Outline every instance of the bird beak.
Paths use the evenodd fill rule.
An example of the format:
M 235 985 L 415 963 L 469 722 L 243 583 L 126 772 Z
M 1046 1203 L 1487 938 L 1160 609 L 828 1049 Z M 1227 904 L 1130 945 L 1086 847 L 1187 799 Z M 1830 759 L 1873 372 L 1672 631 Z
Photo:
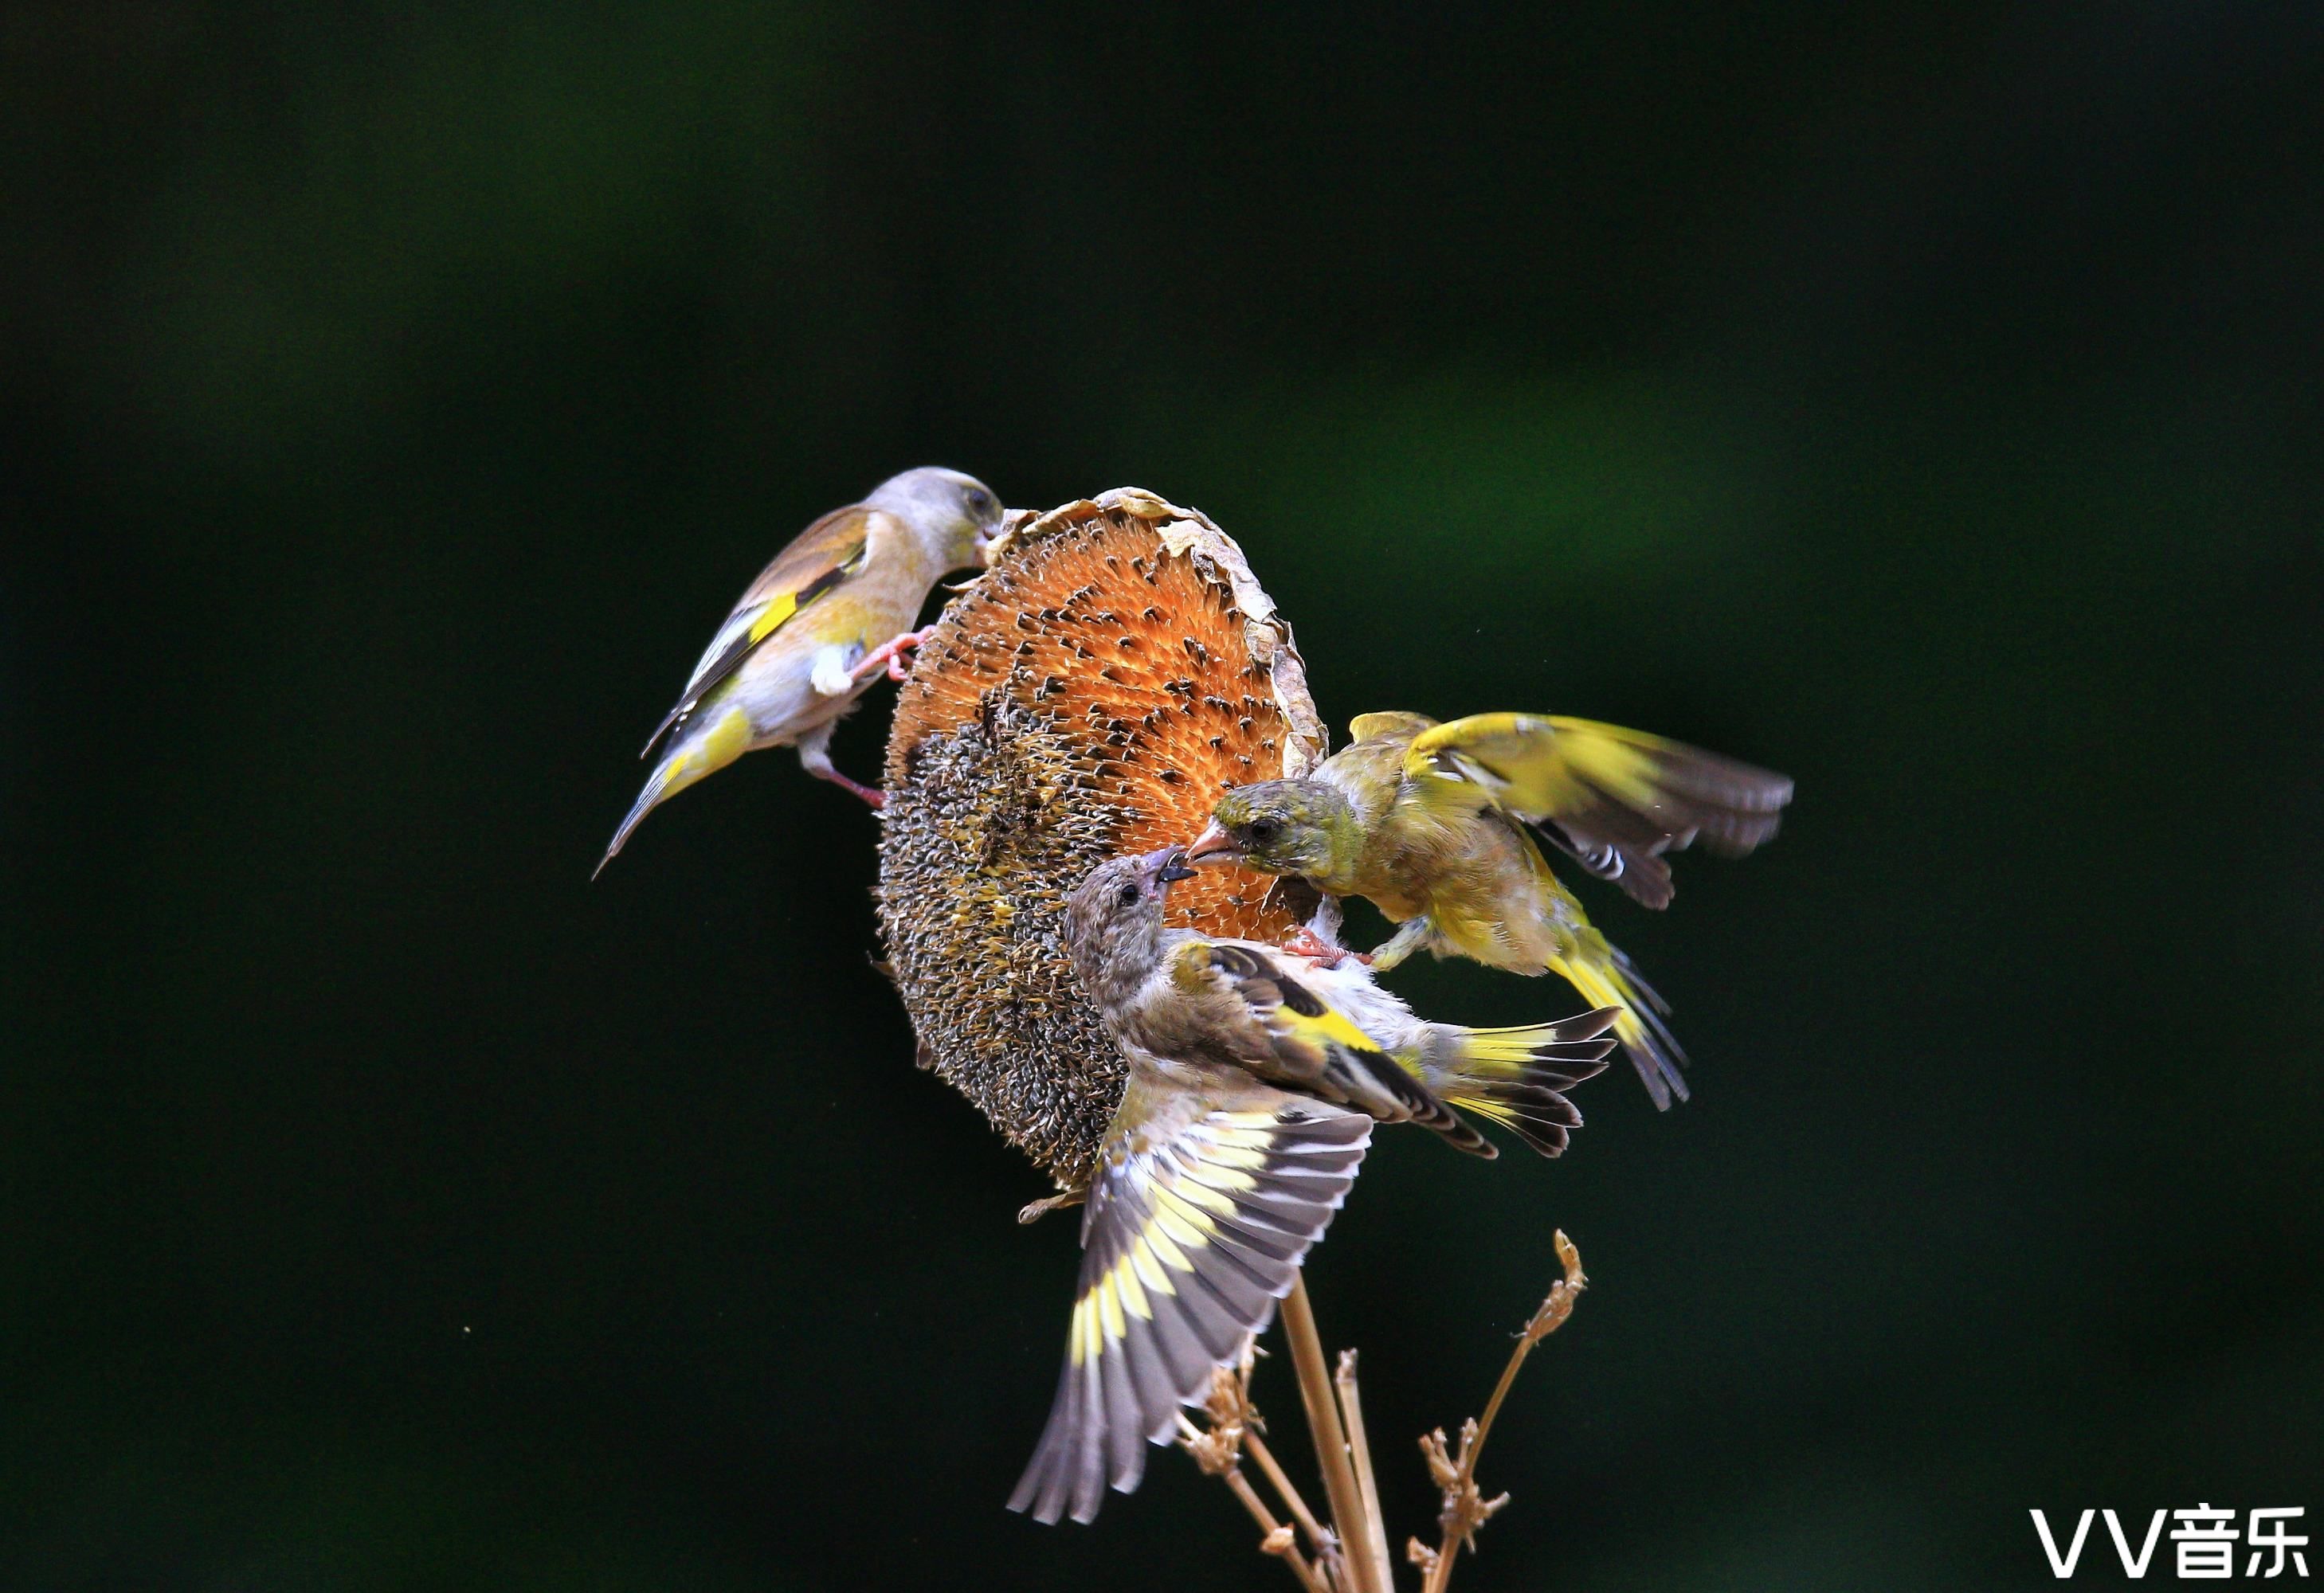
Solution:
M 1244 860 L 1231 835 L 1214 820 L 1184 852 L 1186 863 L 1198 867 L 1238 863 Z
M 1176 882 L 1194 877 L 1194 870 L 1186 866 L 1186 855 L 1183 850 L 1176 847 L 1165 847 L 1147 855 L 1141 861 L 1141 873 L 1152 888 L 1162 889 Z
M 984 567 L 990 567 L 991 555 L 996 543 L 1004 537 L 1029 523 L 1038 516 L 1038 511 L 1017 509 L 1002 509 L 992 525 L 981 529 L 974 540 L 973 546 Z

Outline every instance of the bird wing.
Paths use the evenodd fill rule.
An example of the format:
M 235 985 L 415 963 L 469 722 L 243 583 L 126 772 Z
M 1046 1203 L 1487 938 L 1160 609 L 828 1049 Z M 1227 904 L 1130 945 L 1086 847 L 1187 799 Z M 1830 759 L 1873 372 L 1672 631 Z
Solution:
M 1456 1146 L 1489 1158 L 1498 1153 L 1470 1125 L 1383 1051 L 1377 1040 L 1291 972 L 1273 953 L 1254 944 L 1198 941 L 1198 971 L 1217 989 L 1231 992 L 1266 1037 L 1265 1054 L 1243 1059 L 1260 1076 L 1315 1091 L 1328 1099 L 1346 1102 L 1383 1121 L 1412 1121 L 1443 1135 Z
M 1262 1330 L 1353 1183 L 1373 1123 L 1361 1112 L 1265 1087 L 1243 1087 L 1231 1107 L 1217 1108 L 1184 1088 L 1140 1088 L 1135 1054 L 1132 1084 L 1109 1131 L 1083 1222 L 1084 1257 L 1064 1368 L 1047 1427 L 1009 1506 L 1050 1524 L 1068 1510 L 1077 1522 L 1093 1518 L 1107 1483 L 1126 1493 L 1141 1478 L 1146 1442 L 1165 1442 L 1179 1409 L 1206 1396 L 1213 1369 L 1233 1364 L 1248 1337 Z
M 1359 715 L 1349 723 L 1351 742 L 1358 743 L 1390 740 L 1407 741 L 1436 725 L 1438 722 L 1425 715 L 1404 711 L 1383 711 Z
M 681 723 L 713 689 L 733 674 L 747 658 L 806 607 L 865 567 L 873 518 L 879 511 L 858 505 L 835 511 L 815 522 L 776 556 L 742 596 L 702 657 L 679 699 L 651 734 L 641 756 L 650 755 L 666 734 Z
M 1618 882 L 1632 897 L 1650 907 L 1666 907 L 1674 893 L 1665 853 L 1683 850 L 1699 838 L 1709 852 L 1740 857 L 1774 835 L 1794 787 L 1788 778 L 1660 737 L 1584 719 L 1505 713 L 1477 715 L 1434 726 L 1415 735 L 1406 754 L 1405 774 L 1420 790 L 1443 793 L 1449 780 L 1469 782 L 1491 806 L 1536 828 L 1593 874 Z

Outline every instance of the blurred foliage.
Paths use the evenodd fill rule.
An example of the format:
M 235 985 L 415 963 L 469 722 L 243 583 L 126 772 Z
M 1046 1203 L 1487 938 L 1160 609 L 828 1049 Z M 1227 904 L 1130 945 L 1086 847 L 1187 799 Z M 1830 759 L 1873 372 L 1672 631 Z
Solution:
M 1296 627 L 1325 713 L 1536 707 L 1631 722 L 1785 769 L 1801 785 L 1786 835 L 1744 866 L 1688 859 L 1666 918 L 1591 900 L 1676 1007 L 1699 1099 L 1658 1119 L 1631 1089 L 1594 1085 L 1566 1160 L 1476 1166 L 1388 1137 L 1313 1272 L 1326 1334 L 1360 1344 L 1396 1521 L 1432 1507 L 1405 1438 L 1474 1408 L 1571 1230 L 1597 1287 L 1518 1391 L 1484 1479 L 1517 1494 L 1462 1586 L 2048 1586 L 2024 1511 L 2295 1503 L 2319 1455 L 2318 820 L 2319 100 L 2324 28 L 2306 7 L 1302 9 L 992 7 L 232 6 L 98 0 L 0 19 L 0 1000 L 5 1000 L 3 1581 L 35 1588 L 914 1586 L 968 1563 L 1029 1586 L 1276 1586 L 1225 1501 L 1171 1459 L 1090 1531 L 1040 1531 L 999 1508 L 1046 1409 L 1071 1272 L 1072 1224 L 1010 1221 L 1038 1181 L 910 1060 L 901 1012 L 869 966 L 872 822 L 778 755 L 752 760 L 660 813 L 596 888 L 586 874 L 638 776 L 632 756 L 733 593 L 795 528 L 901 466 L 951 463 L 1037 506 L 1132 482 L 1204 508 L 1240 539 Z M 1484 1022 L 1563 1010 L 1563 991 L 1446 965 L 1398 975 L 1422 1005 Z M 841 735 L 844 763 L 874 764 L 879 701 Z M 1259 1397 L 1293 1421 L 1287 1374 L 1267 1367 Z

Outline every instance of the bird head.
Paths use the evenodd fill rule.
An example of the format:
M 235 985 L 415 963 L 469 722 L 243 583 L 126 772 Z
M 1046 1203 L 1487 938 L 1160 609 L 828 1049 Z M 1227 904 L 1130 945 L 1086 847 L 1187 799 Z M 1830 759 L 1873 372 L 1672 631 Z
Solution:
M 1234 787 L 1222 795 L 1214 806 L 1212 824 L 1186 849 L 1187 861 L 1197 866 L 1235 864 L 1268 873 L 1325 880 L 1333 879 L 1360 843 L 1360 825 L 1349 800 L 1334 787 L 1317 780 L 1278 779 Z
M 894 515 L 910 528 L 930 558 L 947 570 L 979 567 L 985 564 L 987 550 L 1008 512 L 996 493 L 979 481 L 962 473 L 940 467 L 922 467 L 891 477 L 865 500 L 868 506 Z
M 1194 877 L 1182 848 L 1167 847 L 1145 855 L 1111 859 L 1093 870 L 1067 900 L 1065 922 L 1065 942 L 1083 981 L 1102 1000 L 1104 988 L 1114 983 L 1135 987 L 1158 954 L 1167 892 L 1172 883 Z

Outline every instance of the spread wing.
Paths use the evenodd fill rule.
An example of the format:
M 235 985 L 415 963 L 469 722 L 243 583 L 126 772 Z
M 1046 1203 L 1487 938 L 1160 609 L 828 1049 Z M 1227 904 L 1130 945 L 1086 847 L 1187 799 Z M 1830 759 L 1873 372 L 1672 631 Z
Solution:
M 1372 1036 L 1300 980 L 1274 953 L 1254 944 L 1194 941 L 1182 955 L 1199 962 L 1199 973 L 1235 995 L 1265 1038 L 1266 1054 L 1243 1059 L 1259 1074 L 1354 1106 L 1381 1121 L 1411 1121 L 1441 1134 L 1457 1147 L 1488 1158 L 1497 1154 L 1493 1146 L 1427 1087 L 1395 1062 Z
M 1350 1189 L 1370 1139 L 1370 1118 L 1329 1103 L 1251 1084 L 1229 1107 L 1216 1107 L 1181 1086 L 1148 1083 L 1133 1052 L 1131 1085 L 1109 1133 L 1084 1219 L 1084 1257 L 1064 1368 L 1047 1427 L 1009 1506 L 1052 1524 L 1066 1512 L 1082 1523 L 1094 1518 L 1107 1484 L 1129 1493 L 1141 1479 L 1146 1443 L 1167 1441 L 1179 1409 L 1206 1396 L 1213 1369 L 1234 1363 L 1247 1337 L 1262 1330 Z
M 1406 757 L 1406 775 L 1417 782 L 1434 773 L 1471 782 L 1494 806 L 1535 827 L 1592 873 L 1618 883 L 1630 896 L 1651 907 L 1665 907 L 1674 894 L 1665 853 L 1683 850 L 1698 839 L 1715 854 L 1740 857 L 1774 835 L 1794 787 L 1788 778 L 1659 737 L 1587 720 L 1518 714 L 1486 714 L 1434 726 L 1414 736 Z
M 740 599 L 702 657 L 678 701 L 651 734 L 641 756 L 650 755 L 661 740 L 695 711 L 713 689 L 733 674 L 749 656 L 814 601 L 862 570 L 867 558 L 872 518 L 878 511 L 857 505 L 835 511 L 815 522 L 775 557 Z

